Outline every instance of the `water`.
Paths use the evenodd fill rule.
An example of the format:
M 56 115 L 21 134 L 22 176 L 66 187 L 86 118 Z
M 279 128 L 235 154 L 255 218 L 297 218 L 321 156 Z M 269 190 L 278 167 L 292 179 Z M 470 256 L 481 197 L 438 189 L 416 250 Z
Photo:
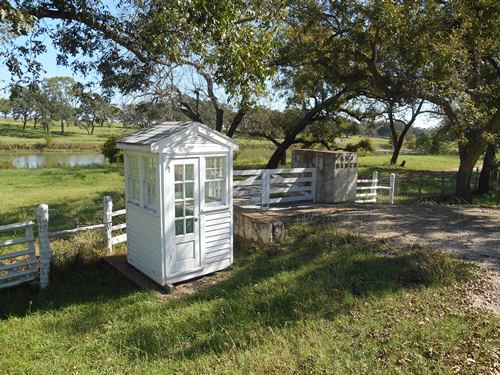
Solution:
M 51 152 L 47 153 L 0 153 L 0 163 L 6 161 L 13 163 L 18 168 L 40 168 L 47 167 L 68 166 L 72 167 L 77 166 L 86 166 L 94 164 L 98 164 L 100 165 L 105 163 L 104 157 L 96 152 Z

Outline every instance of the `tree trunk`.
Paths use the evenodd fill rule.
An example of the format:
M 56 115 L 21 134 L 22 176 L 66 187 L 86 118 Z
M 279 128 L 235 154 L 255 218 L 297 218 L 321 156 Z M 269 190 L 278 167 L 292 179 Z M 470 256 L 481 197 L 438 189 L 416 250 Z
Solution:
M 327 108 L 331 107 L 334 103 L 345 102 L 351 99 L 352 95 L 348 95 L 343 98 L 346 92 L 339 92 L 339 93 L 325 100 L 306 112 L 302 118 L 285 134 L 285 138 L 282 143 L 278 146 L 273 154 L 270 158 L 266 167 L 268 169 L 275 169 L 286 155 L 286 150 L 294 143 L 297 136 L 300 133 L 306 128 L 306 126 L 312 123 L 317 119 L 317 115 Z
M 223 109 L 217 108 L 216 109 L 216 121 L 215 130 L 219 132 L 222 132 L 223 125 L 223 121 L 224 113 Z
M 231 138 L 233 137 L 237 128 L 243 119 L 243 118 L 245 115 L 245 111 L 241 109 L 239 109 L 228 129 L 226 133 L 227 136 Z
M 486 151 L 484 157 L 482 169 L 479 177 L 478 186 L 476 193 L 481 194 L 489 194 L 490 190 L 490 178 L 491 172 L 496 164 L 496 160 L 495 160 L 497 145 L 496 143 L 492 143 L 487 146 Z
M 465 144 L 459 145 L 460 164 L 456 182 L 456 196 L 461 199 L 466 200 L 470 200 L 472 191 L 471 190 L 470 183 L 474 167 L 481 154 L 485 151 L 486 146 L 486 142 L 482 136 L 486 131 L 495 135 L 500 128 L 500 111 L 497 110 L 484 129 L 476 135 L 475 139 L 471 139 Z
M 401 136 L 400 139 L 395 143 L 393 147 L 393 151 L 392 156 L 390 161 L 390 165 L 396 165 L 399 155 L 400 151 L 402 147 L 403 139 Z
M 27 123 L 28 117 L 25 113 L 23 116 L 23 130 L 25 130 Z
M 293 144 L 293 140 L 292 137 L 285 137 L 284 141 L 278 146 L 266 165 L 266 169 L 276 169 L 279 165 L 279 164 L 283 162 L 283 158 L 285 158 L 285 164 L 286 162 L 286 152 L 289 147 Z
M 456 177 L 456 196 L 462 200 L 466 201 L 470 201 L 472 193 L 471 185 L 471 181 L 473 174 L 474 167 L 480 155 L 482 150 L 480 151 L 475 150 L 470 147 L 459 146 L 460 163 L 458 171 Z
M 37 120 L 38 118 L 36 115 L 33 120 L 34 120 L 34 124 L 33 128 L 36 129 L 37 124 Z
M 60 123 L 61 127 L 61 129 L 60 134 L 63 135 L 64 135 L 64 120 L 61 119 Z

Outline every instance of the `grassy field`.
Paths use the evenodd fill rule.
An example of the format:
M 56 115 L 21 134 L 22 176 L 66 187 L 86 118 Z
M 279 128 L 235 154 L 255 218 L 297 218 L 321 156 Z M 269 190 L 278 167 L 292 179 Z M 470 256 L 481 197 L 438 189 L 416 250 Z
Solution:
M 102 200 L 104 195 L 112 195 L 116 208 L 120 208 L 123 203 L 123 168 L 120 164 L 99 166 L 70 168 L 70 167 L 30 169 L 14 169 L 0 170 L 0 195 L 2 199 L 2 207 L 0 213 L 0 224 L 4 224 L 34 219 L 36 206 L 42 203 L 49 204 L 51 230 L 66 229 L 76 226 L 77 219 L 80 225 L 95 224 L 101 220 Z
M 139 290 L 101 260 L 96 242 L 89 238 L 56 243 L 51 287 L 42 292 L 27 286 L 0 292 L 0 372 L 5 373 L 218 373 L 284 374 L 289 373 L 396 373 L 400 374 L 469 373 L 494 373 L 499 324 L 498 318 L 487 313 L 471 309 L 463 302 L 469 282 L 476 280 L 471 266 L 442 254 L 422 249 L 393 249 L 381 244 L 366 243 L 356 237 L 338 232 L 327 222 L 297 224 L 289 230 L 290 238 L 272 247 L 237 253 L 235 266 L 221 275 L 222 281 L 190 296 L 174 299 L 159 298 L 152 293 Z
M 89 135 L 83 127 L 70 126 L 65 128 L 65 135 L 60 135 L 59 129 L 55 124 L 51 128 L 51 132 L 48 142 L 40 124 L 34 130 L 33 125 L 30 121 L 24 131 L 22 128 L 22 124 L 18 121 L 10 119 L 0 119 L 0 149 L 23 149 L 38 148 L 49 145 L 49 149 L 60 151 L 67 150 L 98 149 L 110 135 L 120 135 L 132 131 L 116 125 L 112 127 L 96 127 L 93 135 Z

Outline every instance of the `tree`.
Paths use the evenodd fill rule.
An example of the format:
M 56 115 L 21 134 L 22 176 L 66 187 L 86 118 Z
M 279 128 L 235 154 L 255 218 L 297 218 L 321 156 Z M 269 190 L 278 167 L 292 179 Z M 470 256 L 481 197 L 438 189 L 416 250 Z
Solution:
M 489 194 L 490 190 L 490 180 L 491 172 L 496 168 L 498 168 L 498 164 L 499 162 L 496 157 L 497 150 L 500 143 L 500 131 L 495 140 L 491 143 L 487 145 L 486 150 L 484 154 L 483 162 L 481 172 L 479 176 L 478 185 L 476 193 L 479 194 Z
M 25 129 L 28 121 L 32 115 L 34 108 L 34 103 L 33 86 L 28 87 L 18 84 L 10 86 L 10 102 L 12 106 L 12 113 L 15 120 L 21 119 L 23 126 L 23 130 Z
M 223 88 L 228 97 L 238 97 L 245 102 L 250 101 L 253 94 L 263 89 L 265 80 L 273 71 L 269 61 L 270 52 L 275 44 L 274 32 L 282 10 L 281 0 L 270 2 L 259 0 L 212 2 L 201 2 L 160 0 L 151 2 L 128 0 L 121 1 L 112 12 L 101 0 L 80 0 L 35 2 L 27 0 L 5 5 L 10 11 L 3 22 L 15 29 L 19 28 L 19 14 L 30 16 L 30 24 L 36 27 L 28 40 L 29 46 L 22 48 L 12 45 L 11 52 L 5 55 L 9 70 L 20 77 L 26 70 L 36 74 L 37 67 L 33 67 L 25 57 L 44 52 L 45 46 L 42 36 L 46 34 L 53 36 L 54 45 L 59 51 L 57 63 L 71 66 L 76 71 L 84 73 L 95 70 L 101 75 L 103 88 L 119 87 L 124 93 L 134 92 L 153 76 L 158 66 L 169 67 L 174 65 L 194 67 L 201 76 L 208 72 L 213 83 Z M 45 19 L 52 19 L 50 34 Z
M 97 93 L 89 92 L 85 92 L 82 90 L 78 90 L 76 94 L 80 104 L 76 111 L 79 122 L 86 130 L 89 135 L 93 134 L 96 125 L 103 127 L 104 122 L 109 120 L 116 109 L 111 104 L 109 99 Z
M 65 123 L 68 124 L 75 117 L 75 110 L 74 106 L 76 98 L 74 94 L 74 89 L 76 82 L 72 77 L 53 77 L 52 78 L 44 79 L 42 86 L 45 95 L 50 105 L 50 115 L 52 120 L 60 122 L 60 134 L 64 136 L 65 128 Z
M 404 119 L 404 113 L 408 109 L 406 105 L 401 105 L 394 101 L 390 101 L 387 105 L 387 114 L 389 122 L 389 127 L 391 131 L 391 137 L 393 148 L 393 153 L 390 160 L 390 165 L 396 165 L 397 163 L 398 157 L 408 132 L 421 112 L 424 101 L 421 100 L 416 103 L 412 103 L 410 106 L 411 110 L 411 114 L 409 120 Z M 400 123 L 403 126 L 399 134 L 396 127 L 396 122 Z M 403 116 L 396 118 L 398 112 L 403 112 Z
M 287 51 L 285 61 L 288 65 L 289 81 L 293 81 L 296 88 L 311 80 L 318 86 L 334 85 L 352 93 L 357 88 L 359 94 L 396 100 L 426 100 L 445 114 L 451 125 L 450 130 L 457 136 L 459 143 L 460 166 L 457 174 L 456 195 L 464 200 L 470 197 L 470 179 L 475 163 L 484 150 L 488 140 L 500 125 L 498 92 L 499 72 L 498 55 L 499 47 L 497 15 L 499 11 L 497 2 L 490 0 L 471 2 L 463 0 L 445 1 L 363 1 L 359 0 L 333 1 L 290 1 L 288 24 L 284 37 Z M 310 70 L 309 77 L 298 74 Z
M 0 98 L 0 112 L 3 113 L 4 119 L 6 119 L 8 114 L 10 114 L 12 110 L 12 105 L 10 100 L 5 98 Z

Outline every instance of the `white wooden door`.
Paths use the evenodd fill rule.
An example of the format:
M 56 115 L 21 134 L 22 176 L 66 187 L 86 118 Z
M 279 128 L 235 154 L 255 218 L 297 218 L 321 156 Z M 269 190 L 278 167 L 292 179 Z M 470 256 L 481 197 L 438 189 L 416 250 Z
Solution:
M 201 266 L 200 242 L 199 199 L 199 158 L 191 158 L 189 159 L 175 160 L 171 162 L 171 168 L 174 172 L 174 187 L 173 185 L 175 200 L 175 230 L 174 273 L 189 272 Z

